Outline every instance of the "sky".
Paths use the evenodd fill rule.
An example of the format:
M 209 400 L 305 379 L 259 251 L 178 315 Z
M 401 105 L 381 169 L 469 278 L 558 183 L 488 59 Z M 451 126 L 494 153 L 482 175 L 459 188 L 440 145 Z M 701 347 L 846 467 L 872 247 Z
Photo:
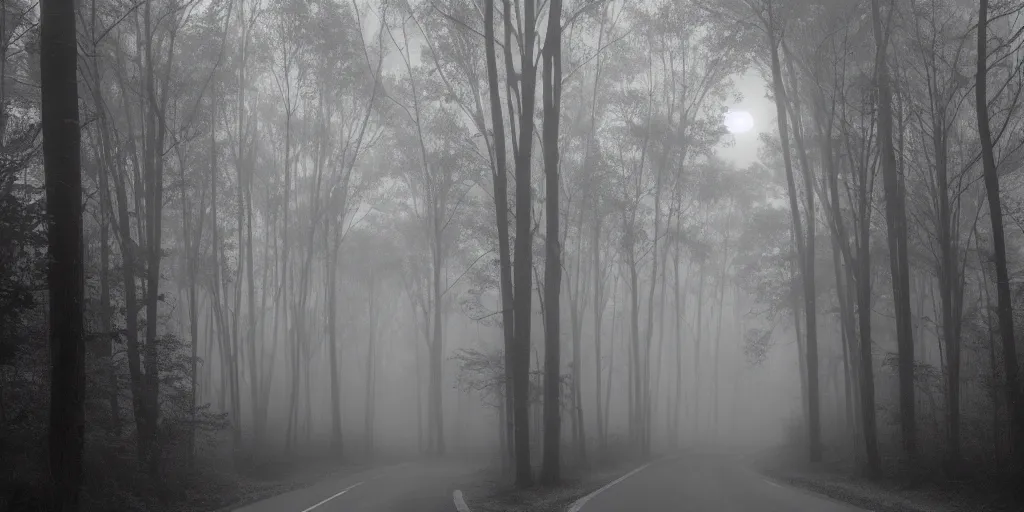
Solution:
M 766 97 L 766 83 L 756 69 L 751 69 L 734 79 L 737 92 L 743 96 L 740 102 L 728 106 L 731 111 L 744 111 L 749 113 L 753 119 L 754 127 L 749 132 L 738 134 L 732 134 L 726 137 L 732 142 L 719 146 L 718 155 L 722 158 L 732 162 L 738 166 L 744 167 L 758 160 L 758 150 L 760 146 L 760 133 L 765 132 L 771 132 L 775 117 L 775 104 Z

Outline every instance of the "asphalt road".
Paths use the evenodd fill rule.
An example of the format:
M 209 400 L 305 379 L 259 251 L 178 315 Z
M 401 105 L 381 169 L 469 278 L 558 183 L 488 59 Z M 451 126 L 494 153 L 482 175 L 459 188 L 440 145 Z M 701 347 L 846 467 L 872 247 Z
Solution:
M 236 509 L 236 512 L 455 512 L 453 493 L 460 483 L 469 479 L 480 469 L 476 466 L 455 461 L 436 461 L 411 463 L 334 478 L 328 478 L 309 487 L 280 495 Z
M 750 469 L 742 457 L 734 456 L 688 454 L 654 463 L 592 496 L 579 508 L 578 512 L 808 512 L 866 512 L 861 509 L 806 491 L 786 486 L 769 480 Z

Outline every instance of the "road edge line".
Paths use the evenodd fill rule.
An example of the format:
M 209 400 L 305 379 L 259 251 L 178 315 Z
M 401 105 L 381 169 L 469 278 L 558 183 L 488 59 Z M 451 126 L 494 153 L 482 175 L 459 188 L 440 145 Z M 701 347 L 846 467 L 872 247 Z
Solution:
M 464 496 L 461 490 L 455 490 L 453 493 L 453 499 L 457 512 L 471 512 L 464 498 Z
M 302 512 L 309 512 L 326 503 L 338 497 L 359 486 L 365 482 L 358 482 L 327 498 L 303 510 Z
M 651 465 L 657 461 L 651 461 L 631 471 L 611 482 L 605 485 L 585 496 L 575 501 L 567 508 L 567 512 L 578 512 L 588 501 L 604 491 L 634 475 Z

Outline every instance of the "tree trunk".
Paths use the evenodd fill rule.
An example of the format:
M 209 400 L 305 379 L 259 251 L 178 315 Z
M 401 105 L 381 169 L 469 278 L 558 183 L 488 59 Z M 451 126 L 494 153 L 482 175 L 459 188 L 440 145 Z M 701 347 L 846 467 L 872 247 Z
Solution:
M 514 390 L 513 388 L 516 461 L 516 483 L 518 487 L 526 487 L 532 484 L 529 435 L 529 383 L 531 322 L 532 316 L 532 233 L 531 211 L 532 205 L 531 175 L 536 83 L 536 70 L 533 63 L 536 28 L 534 23 L 529 22 L 525 24 L 524 47 L 520 57 L 521 97 L 521 110 L 518 148 L 515 155 L 516 165 L 516 227 L 514 265 L 515 294 L 514 299 L 516 348 L 513 368 Z M 512 31 L 510 0 L 504 0 L 506 46 Z M 526 20 L 535 20 L 535 3 L 526 1 L 524 8 Z
M 331 447 L 336 456 L 340 457 L 344 456 L 344 449 L 341 420 L 341 398 L 338 350 L 337 330 L 335 317 L 338 313 L 337 302 L 337 258 L 341 238 L 340 227 L 338 227 L 328 260 L 327 299 L 327 308 L 328 350 L 331 384 L 331 408 L 332 428 Z M 327 225 L 325 235 L 329 240 L 331 226 Z
M 813 243 L 813 199 L 808 198 L 808 237 L 805 243 L 802 227 L 789 143 L 789 133 L 786 108 L 787 98 L 783 81 L 776 30 L 777 30 L 771 3 L 768 12 L 768 44 L 771 55 L 771 68 L 778 121 L 778 127 L 786 172 L 788 193 L 801 278 L 802 276 L 806 327 L 806 348 L 805 353 L 807 377 L 807 398 L 809 457 L 812 462 L 818 462 L 821 458 L 820 427 L 820 400 L 818 388 L 816 323 L 813 252 L 810 248 Z
M 939 111 L 933 114 L 932 132 L 936 189 L 938 212 L 936 228 L 939 256 L 938 281 L 940 292 L 942 315 L 942 337 L 946 345 L 946 372 L 947 382 L 946 391 L 947 409 L 946 470 L 950 476 L 954 475 L 960 464 L 960 329 L 959 286 L 961 279 L 957 255 L 959 251 L 953 234 L 958 231 L 950 203 L 948 176 L 947 147 L 945 134 L 946 120 L 945 111 L 940 107 Z
M 694 342 L 693 369 L 695 378 L 693 416 L 694 431 L 694 435 L 699 441 L 700 431 L 700 422 L 699 418 L 700 412 L 700 379 L 701 375 L 700 366 L 700 351 L 702 338 L 704 294 L 706 275 L 704 267 L 704 261 L 700 260 L 698 271 L 700 275 L 697 294 L 696 331 Z
M 372 269 L 369 274 L 369 294 L 368 298 L 369 312 L 369 334 L 366 367 L 367 373 L 364 423 L 365 433 L 365 445 L 367 460 L 372 460 L 374 455 L 375 404 L 376 368 L 376 340 L 377 330 L 376 283 L 375 273 Z
M 509 460 L 514 459 L 513 392 L 513 354 L 515 345 L 513 309 L 514 305 L 508 219 L 508 172 L 503 115 L 501 109 L 495 45 L 494 40 L 494 0 L 485 0 L 485 46 L 490 106 L 494 146 L 494 175 L 492 176 L 498 238 L 502 324 L 504 345 L 505 381 L 504 403 L 505 413 L 503 418 L 506 423 L 505 430 Z
M 601 220 L 599 216 L 594 219 L 592 251 L 593 255 L 594 299 L 594 336 L 595 358 L 595 394 L 596 424 L 598 443 L 602 449 L 606 447 L 606 436 L 603 419 L 604 415 L 602 404 L 602 358 L 601 331 L 603 315 L 605 307 L 600 261 L 600 251 Z
M 1019 371 L 1013 326 L 1013 314 L 1003 226 L 998 174 L 995 159 L 993 139 L 990 126 L 987 86 L 988 53 L 987 48 L 988 0 L 979 0 L 979 17 L 977 41 L 978 54 L 976 76 L 976 107 L 981 145 L 985 185 L 990 213 L 996 278 L 999 331 L 1002 339 L 1003 357 L 1010 425 L 1011 452 L 1017 465 L 1024 468 L 1024 392 L 1021 388 L 1018 375 Z
M 878 0 L 872 0 L 873 29 L 876 46 L 876 74 L 878 93 L 878 136 L 881 154 L 891 272 L 897 329 L 900 407 L 900 419 L 903 447 L 906 454 L 913 458 L 916 454 L 914 379 L 914 357 L 913 334 L 910 322 L 911 317 L 908 258 L 907 253 L 906 216 L 903 196 L 899 183 L 900 178 L 893 146 L 892 94 L 887 60 L 888 28 L 884 34 Z
M 866 456 L 866 473 L 869 478 L 880 477 L 881 463 L 878 450 L 873 367 L 871 317 L 871 274 L 870 251 L 871 223 L 871 198 L 868 186 L 871 170 L 865 165 L 858 183 L 858 205 L 859 231 L 856 262 L 857 296 L 857 309 L 859 324 L 860 373 L 858 377 L 860 385 L 860 409 Z
M 687 313 L 686 304 L 690 272 L 688 265 L 684 285 L 680 288 L 679 269 L 679 259 L 681 244 L 681 237 L 677 237 L 674 245 L 673 264 L 674 283 L 673 292 L 675 310 L 675 340 L 676 344 L 675 351 L 676 358 L 675 363 L 675 399 L 673 403 L 672 418 L 672 426 L 670 436 L 670 446 L 674 448 L 678 447 L 681 423 L 680 413 L 682 405 L 683 393 L 682 372 L 683 368 L 682 345 L 682 324 L 684 317 Z M 676 223 L 680 223 L 680 218 Z
M 63 512 L 79 511 L 85 412 L 84 271 L 79 112 L 78 108 L 77 51 L 75 5 L 71 0 L 44 0 L 40 8 L 41 96 L 45 190 L 48 218 L 47 227 L 49 259 L 48 271 L 51 375 L 48 445 L 53 510 Z
M 436 455 L 444 455 L 445 451 L 442 393 L 442 363 L 443 349 L 442 326 L 442 274 L 441 270 L 444 264 L 442 243 L 443 230 L 441 217 L 435 204 L 433 220 L 434 238 L 433 291 L 434 296 L 433 321 L 433 339 L 429 350 L 430 364 L 430 393 L 428 403 L 428 413 L 433 429 L 434 436 L 432 442 Z
M 561 430 L 560 401 L 561 368 L 560 329 L 561 250 L 559 240 L 559 171 L 558 166 L 559 152 L 558 143 L 562 73 L 561 64 L 561 0 L 550 0 L 546 34 L 543 52 L 543 147 L 546 182 L 545 192 L 546 214 L 545 301 L 547 315 L 545 323 L 544 406 L 544 447 L 542 460 L 541 481 L 549 486 L 560 482 L 560 452 Z

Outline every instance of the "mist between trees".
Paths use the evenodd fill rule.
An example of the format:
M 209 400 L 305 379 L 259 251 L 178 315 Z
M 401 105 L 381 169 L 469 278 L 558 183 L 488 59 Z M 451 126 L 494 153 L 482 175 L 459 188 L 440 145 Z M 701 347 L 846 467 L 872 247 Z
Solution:
M 100 504 L 179 500 L 197 474 L 250 475 L 306 465 L 457 453 L 499 456 L 518 485 L 560 481 L 561 468 L 625 451 L 644 456 L 684 447 L 788 444 L 811 461 L 846 461 L 873 477 L 910 467 L 926 475 L 1008 474 L 1024 454 L 1024 409 L 1013 325 L 1021 257 L 1024 58 L 1023 7 L 1012 1 L 748 0 L 481 2 L 470 1 L 190 0 L 43 2 L 56 21 L 49 30 L 32 1 L 6 0 L 0 8 L 0 444 L 7 495 L 43 499 L 52 473 L 59 503 Z M 743 76 L 759 76 L 776 119 L 757 119 L 761 147 L 755 163 L 741 168 L 725 157 L 735 146 L 722 121 Z M 60 85 L 77 81 L 78 102 Z M 75 116 L 81 129 L 60 129 Z

